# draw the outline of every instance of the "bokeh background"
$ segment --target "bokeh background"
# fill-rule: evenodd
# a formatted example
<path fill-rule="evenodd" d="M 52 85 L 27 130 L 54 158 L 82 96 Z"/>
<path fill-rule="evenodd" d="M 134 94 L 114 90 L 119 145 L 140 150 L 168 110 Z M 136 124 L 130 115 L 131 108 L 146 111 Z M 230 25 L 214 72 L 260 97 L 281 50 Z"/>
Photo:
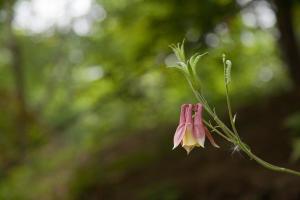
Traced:
<path fill-rule="evenodd" d="M 215 106 L 218 114 L 227 122 L 224 94 L 222 56 L 223 52 L 233 61 L 231 92 L 234 110 L 237 114 L 237 125 L 242 138 L 251 146 L 253 152 L 270 162 L 300 170 L 300 56 L 299 52 L 300 24 L 300 1 L 288 0 L 128 0 L 1 0 L 0 6 L 0 199 L 10 200 L 21 199 L 27 200 L 78 199 L 156 199 L 163 200 L 196 199 L 300 199 L 300 178 L 271 172 L 254 163 L 220 138 L 215 137 L 221 148 L 216 149 L 207 144 L 205 149 L 195 149 L 188 157 L 181 147 L 172 151 L 172 138 L 177 125 L 181 103 L 196 103 L 195 99 L 183 77 L 178 71 L 165 67 L 177 62 L 168 45 L 185 40 L 187 55 L 197 52 L 209 52 L 199 61 L 198 70 L 205 94 L 211 105 Z"/>

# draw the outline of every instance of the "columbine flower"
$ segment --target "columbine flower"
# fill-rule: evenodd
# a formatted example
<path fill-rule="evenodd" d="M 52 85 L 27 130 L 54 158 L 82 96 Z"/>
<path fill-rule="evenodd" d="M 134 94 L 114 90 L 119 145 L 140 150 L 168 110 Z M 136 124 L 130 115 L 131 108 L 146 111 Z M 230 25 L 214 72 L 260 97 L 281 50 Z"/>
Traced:
<path fill-rule="evenodd" d="M 194 147 L 200 147 L 198 146 L 204 147 L 205 137 L 206 136 L 214 147 L 219 147 L 214 141 L 211 135 L 208 130 L 204 125 L 202 121 L 202 114 L 203 106 L 199 103 L 195 105 L 189 104 L 183 104 L 181 107 L 181 111 L 179 124 L 176 130 L 174 137 L 174 145 L 173 149 L 174 149 L 181 143 L 183 148 L 189 153 Z M 193 111 L 195 111 L 194 119 L 193 117 Z"/>

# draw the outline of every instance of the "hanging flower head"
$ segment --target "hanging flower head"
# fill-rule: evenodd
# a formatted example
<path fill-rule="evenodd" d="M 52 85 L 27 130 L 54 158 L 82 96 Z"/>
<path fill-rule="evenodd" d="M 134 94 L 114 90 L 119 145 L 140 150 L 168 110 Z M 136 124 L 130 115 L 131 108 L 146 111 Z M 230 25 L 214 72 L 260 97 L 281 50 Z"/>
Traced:
<path fill-rule="evenodd" d="M 219 135 L 228 141 L 234 144 L 236 150 L 236 148 L 242 151 L 252 159 L 264 167 L 274 171 L 288 173 L 294 175 L 300 176 L 300 172 L 271 164 L 265 161 L 253 154 L 249 146 L 242 141 L 237 131 L 235 124 L 236 115 L 233 116 L 232 113 L 229 95 L 229 85 L 231 81 L 231 68 L 232 64 L 230 60 L 226 60 L 225 54 L 223 54 L 224 78 L 226 97 L 229 119 L 230 119 L 231 129 L 222 122 L 217 115 L 214 109 L 211 109 L 204 96 L 202 95 L 201 84 L 200 80 L 197 74 L 196 67 L 198 61 L 204 54 L 195 54 L 188 59 L 186 58 L 184 50 L 184 41 L 180 44 L 170 46 L 173 50 L 178 60 L 177 64 L 174 67 L 178 69 L 183 73 L 196 97 L 203 105 L 200 103 L 194 105 L 190 104 L 185 104 L 181 106 L 180 120 L 174 136 L 174 145 L 173 149 L 177 147 L 181 142 L 183 149 L 184 147 L 188 154 L 195 146 L 199 147 L 200 146 L 204 147 L 205 138 L 207 137 L 211 144 L 216 147 L 220 147 L 215 142 L 212 136 L 208 130 L 204 125 L 205 124 L 214 130 Z M 217 125 L 218 126 L 213 126 L 212 124 L 208 123 L 202 119 L 203 106 Z"/>
<path fill-rule="evenodd" d="M 174 137 L 174 145 L 173 149 L 174 149 L 181 143 L 183 148 L 189 153 L 194 147 L 204 147 L 205 137 L 206 136 L 214 147 L 219 147 L 214 141 L 211 135 L 208 130 L 204 125 L 202 121 L 202 112 L 203 108 L 202 104 L 199 103 L 195 105 L 189 104 L 184 104 L 181 106 L 181 110 L 179 124 L 176 130 Z"/>

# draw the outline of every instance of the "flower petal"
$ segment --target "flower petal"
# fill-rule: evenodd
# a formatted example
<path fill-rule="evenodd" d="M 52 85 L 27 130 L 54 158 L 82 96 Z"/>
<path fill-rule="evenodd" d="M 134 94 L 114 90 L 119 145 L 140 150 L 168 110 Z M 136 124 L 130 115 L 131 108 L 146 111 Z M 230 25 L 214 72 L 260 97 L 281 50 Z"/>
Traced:
<path fill-rule="evenodd" d="M 191 124 L 193 124 L 192 116 L 193 112 L 193 106 L 194 105 L 190 104 L 185 105 L 187 106 L 185 112 L 185 122 Z"/>
<path fill-rule="evenodd" d="M 195 104 L 196 113 L 195 111 L 194 121 L 193 134 L 196 139 L 201 147 L 204 147 L 205 137 L 205 130 L 204 125 L 202 121 L 202 106 L 201 104 L 197 104 L 196 106 Z"/>
<path fill-rule="evenodd" d="M 182 140 L 183 139 L 186 127 L 185 124 L 180 124 L 177 128 L 175 133 L 174 136 L 173 142 L 174 144 L 173 149 L 174 149 L 179 145 Z"/>
<path fill-rule="evenodd" d="M 192 149 L 197 146 L 199 146 L 199 145 L 196 139 L 193 135 L 193 128 L 192 124 L 186 124 L 186 128 L 184 136 L 182 142 L 182 147 L 187 151 L 188 155 Z"/>
<path fill-rule="evenodd" d="M 185 126 L 186 116 L 185 118 L 186 109 L 188 105 L 187 104 L 183 104 L 181 107 L 181 111 L 180 116 L 179 124 L 176 130 L 173 141 L 174 144 L 173 149 L 174 149 L 179 145 L 183 138 L 185 131 L 186 127 Z"/>
<path fill-rule="evenodd" d="M 188 106 L 188 104 L 183 104 L 182 106 L 181 104 L 181 109 L 180 116 L 179 125 L 184 124 L 186 121 L 186 115 L 185 117 L 186 113 L 186 109 Z"/>
<path fill-rule="evenodd" d="M 193 106 L 192 104 L 188 104 L 188 105 L 185 112 L 185 117 L 186 121 L 185 126 L 186 127 L 185 130 L 184 136 L 182 142 L 182 146 L 187 151 L 188 155 L 189 153 L 195 146 L 199 146 L 198 142 L 194 136 L 193 130 L 194 128 L 194 122 L 192 117 L 193 111 Z"/>
<path fill-rule="evenodd" d="M 185 145 L 189 146 L 198 144 L 197 143 L 197 142 L 195 138 L 192 133 L 192 128 L 191 124 L 188 124 L 186 127 L 186 129 L 182 142 L 183 147 Z"/>
<path fill-rule="evenodd" d="M 205 126 L 205 133 L 208 139 L 213 146 L 217 148 L 220 148 L 219 145 L 216 144 L 211 134 Z"/>

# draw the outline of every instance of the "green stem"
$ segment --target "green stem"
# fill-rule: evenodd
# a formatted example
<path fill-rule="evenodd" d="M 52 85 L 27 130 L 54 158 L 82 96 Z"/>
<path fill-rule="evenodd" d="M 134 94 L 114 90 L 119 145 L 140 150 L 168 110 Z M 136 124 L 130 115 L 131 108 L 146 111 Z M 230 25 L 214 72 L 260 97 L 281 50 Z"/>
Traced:
<path fill-rule="evenodd" d="M 208 113 L 214 120 L 224 133 L 224 134 L 220 131 L 213 127 L 211 124 L 204 120 L 205 125 L 209 126 L 212 129 L 223 138 L 232 143 L 239 146 L 248 156 L 262 166 L 270 170 L 289 174 L 300 176 L 300 172 L 293 170 L 277 166 L 269 163 L 260 158 L 251 152 L 251 151 L 242 141 L 239 136 L 233 120 L 230 101 L 228 89 L 228 87 L 226 84 L 226 97 L 229 115 L 231 124 L 233 131 L 232 131 L 222 122 L 214 111 L 210 108 L 205 99 L 194 87 L 188 76 L 186 76 L 186 78 L 192 90 L 198 101 L 202 103 L 203 104 L 205 109 Z"/>
<path fill-rule="evenodd" d="M 228 110 L 229 117 L 232 128 L 235 135 L 239 136 L 237 130 L 235 126 L 235 121 L 234 123 L 233 118 L 231 106 L 229 94 L 228 86 L 225 82 L 226 94 L 226 98 Z"/>
<path fill-rule="evenodd" d="M 239 146 L 250 158 L 254 160 L 259 164 L 266 168 L 271 170 L 295 175 L 300 176 L 300 172 L 293 170 L 277 166 L 269 163 L 260 158 L 251 152 L 251 150 L 243 143 L 239 137 L 238 138 L 234 138 L 231 142 Z M 218 121 L 215 122 L 224 130 L 228 131 L 228 127 L 222 123 L 218 123 Z M 234 134 L 231 130 L 231 135 Z M 214 117 L 213 115 L 212 117 Z"/>
<path fill-rule="evenodd" d="M 201 94 L 201 91 L 197 91 L 194 87 L 193 82 L 194 81 L 196 80 L 190 80 L 190 77 L 186 74 L 184 74 L 186 78 L 187 82 L 188 80 L 189 85 L 193 92 L 196 98 L 199 102 L 203 104 L 205 109 L 218 125 L 220 125 L 221 128 L 227 136 L 227 137 L 232 138 L 233 138 L 234 141 L 239 139 L 236 135 L 232 134 L 230 130 L 218 117 L 212 110 L 205 99 Z"/>
<path fill-rule="evenodd" d="M 300 172 L 285 168 L 274 165 L 267 162 L 252 153 L 250 149 L 240 138 L 233 119 L 229 94 L 228 84 L 229 84 L 228 78 L 226 76 L 226 70 L 225 55 L 223 56 L 224 74 L 224 78 L 226 93 L 226 98 L 229 116 L 232 130 L 225 125 L 219 118 L 214 110 L 212 110 L 206 100 L 201 94 L 200 81 L 194 69 L 196 63 L 193 63 L 193 66 L 189 66 L 190 63 L 185 59 L 184 46 L 183 42 L 180 46 L 179 43 L 177 46 L 173 45 L 171 47 L 179 60 L 181 62 L 185 63 L 185 66 L 181 66 L 178 68 L 182 69 L 185 76 L 195 96 L 199 102 L 203 104 L 204 108 L 210 116 L 220 128 L 223 132 L 223 133 L 216 128 L 205 120 L 203 120 L 205 124 L 209 127 L 215 132 L 228 141 L 236 145 L 249 156 L 249 158 L 253 159 L 259 164 L 268 169 L 279 172 L 300 176 Z M 228 77 L 230 74 L 227 74 Z"/>
<path fill-rule="evenodd" d="M 232 129 L 235 135 L 239 138 L 239 136 L 237 130 L 235 126 L 235 122 L 233 121 L 233 117 L 232 112 L 230 99 L 229 95 L 229 91 L 228 84 L 229 84 L 226 80 L 226 69 L 225 56 L 224 54 L 223 60 L 224 76 L 225 89 L 226 99 L 228 111 L 230 121 Z M 227 78 L 228 80 L 228 77 Z"/>
<path fill-rule="evenodd" d="M 259 164 L 266 168 L 271 170 L 295 175 L 300 176 L 300 172 L 286 168 L 277 166 L 267 162 L 257 156 L 250 151 L 248 147 L 245 146 L 245 144 L 241 143 L 239 145 L 244 152 L 251 158 L 253 159 Z"/>
<path fill-rule="evenodd" d="M 209 127 L 215 132 L 225 139 L 230 142 L 233 142 L 230 138 L 226 136 L 220 131 L 213 126 L 208 122 L 205 120 L 203 120 L 204 124 Z"/>

